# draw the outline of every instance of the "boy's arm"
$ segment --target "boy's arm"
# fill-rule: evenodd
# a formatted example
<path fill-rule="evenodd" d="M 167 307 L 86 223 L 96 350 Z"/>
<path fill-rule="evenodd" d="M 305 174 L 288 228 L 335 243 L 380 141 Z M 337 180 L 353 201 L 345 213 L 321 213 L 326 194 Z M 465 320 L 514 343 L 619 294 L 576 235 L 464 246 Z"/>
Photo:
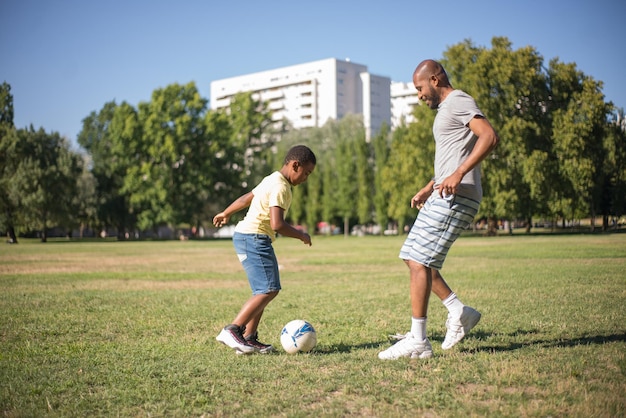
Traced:
<path fill-rule="evenodd" d="M 275 206 L 270 207 L 270 224 L 273 230 L 279 233 L 284 236 L 300 239 L 304 243 L 310 246 L 312 245 L 311 238 L 308 233 L 299 230 L 295 228 L 284 220 L 284 211 L 281 207 Z"/>
<path fill-rule="evenodd" d="M 249 207 L 252 201 L 253 197 L 252 192 L 248 192 L 237 199 L 228 206 L 224 211 L 217 214 L 213 219 L 213 223 L 215 227 L 220 227 L 228 223 L 230 216 L 235 213 L 243 209 Z"/>

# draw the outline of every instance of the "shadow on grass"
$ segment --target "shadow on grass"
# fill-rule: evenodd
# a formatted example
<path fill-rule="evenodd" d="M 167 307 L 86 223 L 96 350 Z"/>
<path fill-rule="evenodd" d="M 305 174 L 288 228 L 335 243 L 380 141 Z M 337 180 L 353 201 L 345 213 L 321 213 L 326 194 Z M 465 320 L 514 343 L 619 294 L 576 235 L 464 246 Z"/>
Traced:
<path fill-rule="evenodd" d="M 539 330 L 517 330 L 505 335 L 479 331 L 473 332 L 465 338 L 466 341 L 473 340 L 485 340 L 497 336 L 503 339 L 502 344 L 495 344 L 471 348 L 462 348 L 458 351 L 465 353 L 494 352 L 504 352 L 517 350 L 529 347 L 556 348 L 563 348 L 595 344 L 600 345 L 613 342 L 626 342 L 626 333 L 609 335 L 590 336 L 568 339 L 546 340 L 538 339 L 538 340 L 518 342 L 519 341 L 509 341 L 521 336 L 539 334 Z M 325 355 L 341 353 L 349 353 L 356 350 L 367 349 L 382 348 L 390 345 L 389 340 L 380 340 L 380 341 L 357 344 L 347 344 L 341 343 L 328 346 L 319 346 L 310 354 L 317 355 Z M 436 335 L 433 339 L 437 339 Z"/>
<path fill-rule="evenodd" d="M 383 341 L 358 344 L 347 344 L 341 343 L 328 346 L 320 346 L 316 347 L 312 354 L 324 355 L 326 354 L 349 353 L 356 350 L 365 349 L 369 349 L 378 348 L 386 342 L 386 340 Z"/>
<path fill-rule="evenodd" d="M 613 342 L 626 342 L 626 332 L 621 334 L 586 336 L 583 337 L 548 340 L 542 339 L 528 341 L 503 341 L 501 344 L 496 344 L 472 348 L 462 349 L 459 351 L 468 353 L 489 352 L 501 352 L 512 351 L 528 347 L 557 348 L 563 348 L 595 344 L 600 345 Z M 466 339 L 470 339 L 485 340 L 498 334 L 478 331 L 469 335 Z M 518 330 L 505 336 L 504 340 L 508 340 L 521 335 L 534 334 L 539 333 L 535 330 Z"/>

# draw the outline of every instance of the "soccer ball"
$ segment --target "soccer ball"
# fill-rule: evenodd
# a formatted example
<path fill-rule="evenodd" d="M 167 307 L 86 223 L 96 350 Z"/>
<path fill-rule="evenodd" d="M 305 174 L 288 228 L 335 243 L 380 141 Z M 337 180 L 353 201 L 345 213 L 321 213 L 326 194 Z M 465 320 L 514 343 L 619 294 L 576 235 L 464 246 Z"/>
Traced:
<path fill-rule="evenodd" d="M 281 332 L 280 341 L 285 351 L 290 354 L 294 354 L 300 352 L 307 352 L 313 349 L 316 345 L 317 341 L 316 332 L 312 325 L 306 321 L 302 320 L 293 320 L 285 325 Z"/>

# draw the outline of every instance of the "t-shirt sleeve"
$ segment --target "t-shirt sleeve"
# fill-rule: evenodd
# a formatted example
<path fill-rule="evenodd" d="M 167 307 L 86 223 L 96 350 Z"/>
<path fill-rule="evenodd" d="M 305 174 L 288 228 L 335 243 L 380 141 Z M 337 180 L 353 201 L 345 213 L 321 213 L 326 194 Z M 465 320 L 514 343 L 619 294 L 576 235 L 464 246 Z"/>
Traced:
<path fill-rule="evenodd" d="M 467 95 L 459 95 L 455 101 L 454 112 L 454 117 L 461 122 L 464 126 L 468 126 L 470 122 L 475 116 L 485 117 L 481 111 L 478 107 L 475 101 L 471 96 Z"/>
<path fill-rule="evenodd" d="M 288 197 L 288 190 L 284 187 L 279 187 L 270 191 L 269 196 L 269 207 L 280 207 L 285 210 L 287 210 L 289 205 L 287 201 Z"/>

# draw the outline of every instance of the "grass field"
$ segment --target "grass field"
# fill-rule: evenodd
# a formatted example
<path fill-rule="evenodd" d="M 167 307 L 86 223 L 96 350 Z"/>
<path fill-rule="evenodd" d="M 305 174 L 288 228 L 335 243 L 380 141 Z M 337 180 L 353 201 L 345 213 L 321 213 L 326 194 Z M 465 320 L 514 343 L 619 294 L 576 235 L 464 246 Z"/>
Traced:
<path fill-rule="evenodd" d="M 450 351 L 441 351 L 447 313 L 436 297 L 430 299 L 429 332 L 435 356 L 427 360 L 379 361 L 376 353 L 388 346 L 387 334 L 409 331 L 410 321 L 407 269 L 396 255 L 404 237 L 315 237 L 311 249 L 292 239 L 281 238 L 274 244 L 281 266 L 283 290 L 267 309 L 259 331 L 261 339 L 280 348 L 279 333 L 284 323 L 300 317 L 311 322 L 318 331 L 318 345 L 313 353 L 240 356 L 214 340 L 217 334 L 234 316 L 251 291 L 229 241 L 145 242 L 28 242 L 0 247 L 0 415 L 7 417 L 198 417 L 202 416 L 367 417 L 425 416 L 430 417 L 622 417 L 626 415 L 626 234 L 597 235 L 520 236 L 487 238 L 462 237 L 453 247 L 442 273 L 463 301 L 479 309 L 484 317 L 468 337 Z"/>

